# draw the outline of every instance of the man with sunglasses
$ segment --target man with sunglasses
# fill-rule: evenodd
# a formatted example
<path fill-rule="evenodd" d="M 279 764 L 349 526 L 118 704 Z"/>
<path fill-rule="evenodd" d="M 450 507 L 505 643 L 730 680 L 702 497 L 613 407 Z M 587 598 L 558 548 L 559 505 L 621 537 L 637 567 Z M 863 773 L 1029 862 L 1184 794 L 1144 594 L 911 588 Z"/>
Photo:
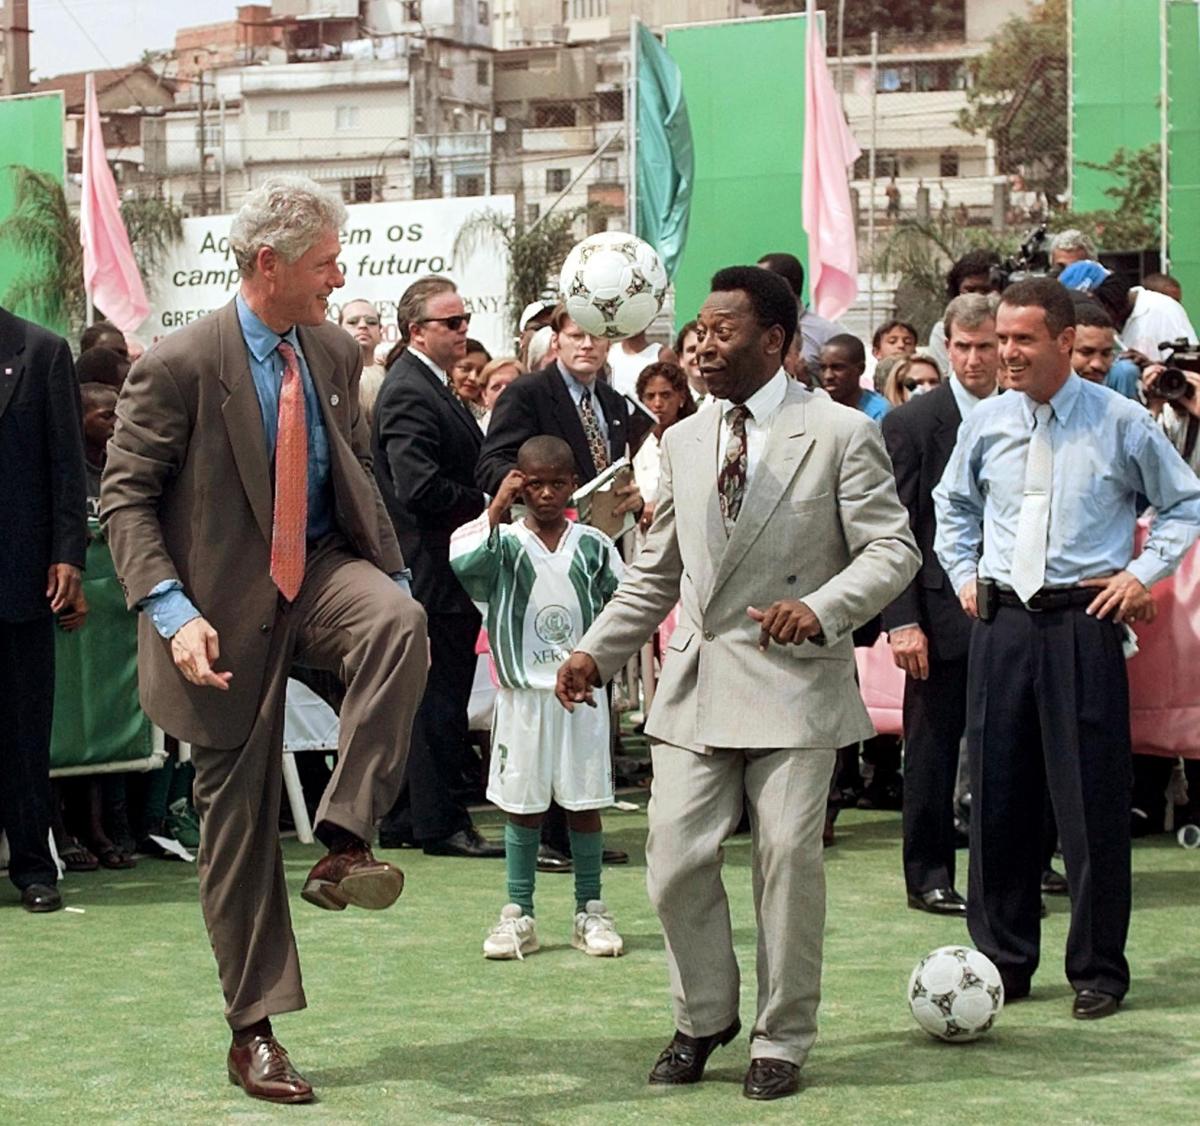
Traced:
<path fill-rule="evenodd" d="M 344 304 L 341 309 L 339 323 L 360 347 L 363 368 L 359 386 L 359 404 L 369 421 L 373 416 L 374 407 L 386 370 L 375 358 L 376 347 L 382 342 L 381 318 L 376 308 L 369 300 L 355 299 Z"/>
<path fill-rule="evenodd" d="M 380 824 L 380 847 L 421 846 L 427 854 L 472 857 L 503 857 L 504 847 L 487 841 L 476 830 L 457 788 L 455 768 L 468 741 L 468 710 L 481 617 L 449 566 L 450 533 L 481 514 L 487 503 L 474 478 L 482 437 L 477 421 L 449 386 L 448 372 L 465 356 L 469 316 L 452 280 L 432 274 L 412 283 L 397 303 L 398 332 L 407 348 L 386 374 L 373 415 L 374 472 L 413 577 L 413 591 L 428 615 L 431 652 L 427 687 L 415 721 L 404 786 L 397 802 Z"/>

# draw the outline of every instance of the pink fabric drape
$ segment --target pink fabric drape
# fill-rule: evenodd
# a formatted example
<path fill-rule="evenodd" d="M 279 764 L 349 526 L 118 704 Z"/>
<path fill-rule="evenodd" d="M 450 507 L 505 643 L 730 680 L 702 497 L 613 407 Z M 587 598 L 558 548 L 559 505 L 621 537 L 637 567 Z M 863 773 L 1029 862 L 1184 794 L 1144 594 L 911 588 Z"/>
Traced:
<path fill-rule="evenodd" d="M 149 315 L 149 304 L 120 212 L 119 196 L 111 170 L 107 162 L 93 75 L 88 73 L 86 80 L 80 215 L 80 234 L 83 251 L 83 269 L 85 286 L 93 302 L 109 320 L 124 332 L 133 332 Z"/>

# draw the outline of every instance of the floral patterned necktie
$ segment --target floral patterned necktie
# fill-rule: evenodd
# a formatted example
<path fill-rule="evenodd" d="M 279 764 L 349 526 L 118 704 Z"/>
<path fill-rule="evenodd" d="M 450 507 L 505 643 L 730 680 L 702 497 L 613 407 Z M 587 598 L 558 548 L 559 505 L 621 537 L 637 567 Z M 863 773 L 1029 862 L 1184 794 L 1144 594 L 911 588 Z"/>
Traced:
<path fill-rule="evenodd" d="M 579 408 L 580 418 L 597 475 L 609 466 L 609 459 L 607 445 L 592 403 L 592 393 L 590 388 L 584 388 Z"/>
<path fill-rule="evenodd" d="M 720 507 L 727 534 L 731 534 L 741 508 L 745 493 L 747 476 L 746 422 L 750 415 L 749 409 L 742 403 L 729 408 L 725 416 L 729 426 L 729 437 L 723 462 L 718 475 L 718 490 Z"/>
<path fill-rule="evenodd" d="M 285 363 L 280 394 L 275 459 L 275 487 L 270 568 L 271 577 L 286 600 L 294 602 L 303 580 L 306 558 L 308 439 L 304 396 L 296 351 L 285 341 L 281 341 L 277 347 Z"/>

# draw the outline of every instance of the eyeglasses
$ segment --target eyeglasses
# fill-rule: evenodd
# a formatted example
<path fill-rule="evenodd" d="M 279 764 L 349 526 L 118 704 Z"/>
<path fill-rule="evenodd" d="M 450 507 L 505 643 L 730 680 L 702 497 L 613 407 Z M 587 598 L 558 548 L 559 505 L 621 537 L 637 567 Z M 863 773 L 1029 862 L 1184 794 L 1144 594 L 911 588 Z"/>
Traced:
<path fill-rule="evenodd" d="M 380 323 L 380 317 L 373 315 L 362 315 L 358 316 L 345 318 L 345 324 L 352 325 L 363 323 L 369 326 L 378 326 Z"/>
<path fill-rule="evenodd" d="M 471 318 L 470 312 L 464 314 L 444 317 L 430 318 L 426 318 L 415 323 L 425 324 L 432 323 L 442 323 L 453 332 L 469 325 Z"/>

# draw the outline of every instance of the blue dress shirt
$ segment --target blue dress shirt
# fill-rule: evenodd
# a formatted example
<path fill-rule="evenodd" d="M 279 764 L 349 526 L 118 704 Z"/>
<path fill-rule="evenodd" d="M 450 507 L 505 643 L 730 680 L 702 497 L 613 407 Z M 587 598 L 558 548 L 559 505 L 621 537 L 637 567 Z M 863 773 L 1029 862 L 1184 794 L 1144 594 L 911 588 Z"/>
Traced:
<path fill-rule="evenodd" d="M 1200 480 L 1187 466 L 1150 415 L 1141 405 L 1072 374 L 1051 400 L 1052 484 L 1045 587 L 1073 586 L 1084 579 L 1127 570 L 1147 587 L 1171 573 L 1200 534 Z M 1025 393 L 1011 392 L 979 403 L 960 427 L 954 452 L 933 495 L 937 520 L 934 549 L 957 593 L 974 577 L 988 577 L 1009 586 L 1035 404 Z M 1142 554 L 1131 562 L 1138 494 L 1146 496 L 1158 511 Z"/>
<path fill-rule="evenodd" d="M 593 379 L 592 384 L 583 384 L 572 375 L 559 360 L 555 362 L 578 412 L 582 400 L 584 391 L 588 389 L 591 393 L 591 401 L 601 434 L 607 446 L 609 437 L 607 421 L 596 390 L 597 379 Z"/>
<path fill-rule="evenodd" d="M 876 391 L 864 388 L 856 407 L 874 421 L 879 422 L 891 410 L 891 403 L 881 394 Z"/>

